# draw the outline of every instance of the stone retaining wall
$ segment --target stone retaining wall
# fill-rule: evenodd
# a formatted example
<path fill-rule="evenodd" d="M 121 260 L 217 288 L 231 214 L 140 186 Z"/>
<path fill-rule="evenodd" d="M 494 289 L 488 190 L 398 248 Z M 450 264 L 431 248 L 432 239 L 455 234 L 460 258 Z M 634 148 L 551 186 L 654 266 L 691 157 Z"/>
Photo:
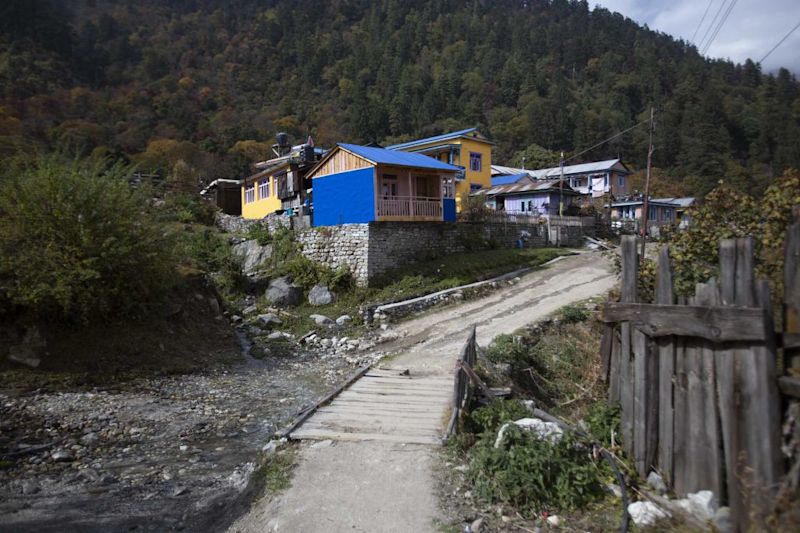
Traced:
<path fill-rule="evenodd" d="M 366 284 L 369 278 L 369 224 L 345 224 L 338 226 L 329 226 L 304 230 L 297 232 L 297 240 L 302 246 L 302 253 L 311 260 L 335 270 L 346 266 L 360 284 Z"/>

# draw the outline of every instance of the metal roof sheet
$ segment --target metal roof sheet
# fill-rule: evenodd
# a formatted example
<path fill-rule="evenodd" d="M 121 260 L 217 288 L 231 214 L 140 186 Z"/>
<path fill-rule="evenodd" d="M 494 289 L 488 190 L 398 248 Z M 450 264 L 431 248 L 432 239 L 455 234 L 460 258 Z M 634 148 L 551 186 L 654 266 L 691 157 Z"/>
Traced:
<path fill-rule="evenodd" d="M 393 145 L 386 147 L 390 150 L 400 150 L 423 144 L 461 137 L 476 131 L 476 127 L 466 129 L 417 140 L 410 141 Z"/>
<path fill-rule="evenodd" d="M 504 175 L 496 177 L 492 177 L 491 182 L 492 186 L 504 185 L 516 183 L 522 180 L 526 180 L 530 179 L 529 174 L 525 173 L 509 175 Z"/>
<path fill-rule="evenodd" d="M 560 167 L 555 167 L 540 169 L 523 169 L 496 165 L 492 165 L 492 172 L 499 174 L 511 174 L 526 173 L 536 179 L 543 179 L 559 177 L 561 173 Z M 616 164 L 621 163 L 621 159 L 614 159 L 595 162 L 564 166 L 564 176 L 594 172 L 599 172 L 611 170 Z"/>
<path fill-rule="evenodd" d="M 681 207 L 688 207 L 694 204 L 696 198 L 692 197 L 684 197 L 678 198 L 673 197 L 669 198 L 654 198 L 650 201 L 657 202 L 671 203 Z"/>
<path fill-rule="evenodd" d="M 559 185 L 560 180 L 545 180 L 540 181 L 525 181 L 518 183 L 492 186 L 491 188 L 478 191 L 473 194 L 478 194 L 488 196 L 495 196 L 501 194 L 506 195 L 532 193 L 557 192 L 562 192 L 567 195 L 580 195 L 580 193 L 571 188 L 565 181 L 563 187 L 563 192 Z"/>
<path fill-rule="evenodd" d="M 460 168 L 421 154 L 398 151 L 380 148 L 362 146 L 351 144 L 340 143 L 338 146 L 370 161 L 377 164 L 381 164 L 457 172 Z"/>

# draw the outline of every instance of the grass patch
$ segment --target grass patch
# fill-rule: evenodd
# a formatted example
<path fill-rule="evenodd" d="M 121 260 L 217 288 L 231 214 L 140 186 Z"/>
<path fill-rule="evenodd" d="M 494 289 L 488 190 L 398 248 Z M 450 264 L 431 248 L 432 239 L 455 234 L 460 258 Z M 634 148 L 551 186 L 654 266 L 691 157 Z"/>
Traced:
<path fill-rule="evenodd" d="M 267 454 L 262 455 L 258 465 L 253 473 L 253 479 L 261 489 L 262 494 L 274 494 L 288 489 L 291 485 L 292 472 L 296 464 L 296 457 L 297 453 L 294 446 L 287 446 L 275 453 Z"/>

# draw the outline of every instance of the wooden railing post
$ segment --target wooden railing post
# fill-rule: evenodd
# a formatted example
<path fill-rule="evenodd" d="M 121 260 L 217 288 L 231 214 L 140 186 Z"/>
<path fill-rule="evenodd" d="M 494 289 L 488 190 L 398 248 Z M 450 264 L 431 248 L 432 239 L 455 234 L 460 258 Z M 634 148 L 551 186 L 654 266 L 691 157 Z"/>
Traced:
<path fill-rule="evenodd" d="M 621 346 L 619 368 L 620 402 L 621 408 L 621 436 L 624 449 L 629 455 L 633 457 L 634 419 L 634 369 L 632 359 L 631 336 L 631 327 L 629 322 L 624 322 L 620 325 L 621 337 Z M 621 301 L 625 303 L 637 302 L 637 294 L 638 260 L 636 249 L 636 236 L 627 235 L 622 237 L 621 245 L 622 263 Z"/>
<path fill-rule="evenodd" d="M 784 273 L 783 330 L 787 337 L 800 335 L 800 208 L 794 208 L 795 222 L 788 228 L 785 240 Z M 784 368 L 800 369 L 800 349 L 785 349 L 784 353 L 785 363 Z"/>

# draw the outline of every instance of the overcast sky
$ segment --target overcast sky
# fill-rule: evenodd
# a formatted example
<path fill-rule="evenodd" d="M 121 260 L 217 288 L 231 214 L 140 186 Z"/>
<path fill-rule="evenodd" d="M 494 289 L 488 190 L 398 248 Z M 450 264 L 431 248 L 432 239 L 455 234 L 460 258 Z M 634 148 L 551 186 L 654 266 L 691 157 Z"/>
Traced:
<path fill-rule="evenodd" d="M 709 4 L 709 0 L 590 0 L 590 5 L 600 5 L 612 11 L 616 11 L 650 28 L 692 42 L 702 51 L 703 37 L 721 6 L 725 4 L 714 25 L 718 24 L 732 1 L 736 2 L 727 20 L 707 51 L 707 56 L 742 62 L 749 57 L 757 62 L 800 21 L 800 0 L 711 0 L 711 6 L 694 40 L 692 38 Z M 800 74 L 800 27 L 767 58 L 762 66 L 765 71 L 773 71 L 782 66 L 787 68 L 796 74 Z"/>

